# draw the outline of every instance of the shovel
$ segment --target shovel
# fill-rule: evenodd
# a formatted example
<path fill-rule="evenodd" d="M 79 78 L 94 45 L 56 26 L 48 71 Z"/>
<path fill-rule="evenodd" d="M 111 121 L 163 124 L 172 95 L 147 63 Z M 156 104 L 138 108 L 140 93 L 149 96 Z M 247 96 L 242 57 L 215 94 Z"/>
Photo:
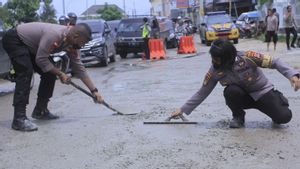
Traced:
<path fill-rule="evenodd" d="M 172 117 L 169 117 L 163 121 L 152 121 L 144 122 L 144 124 L 198 124 L 198 122 L 192 122 L 190 121 L 182 115 L 179 116 L 182 121 L 172 121 L 170 120 L 175 118 L 171 116 Z"/>
<path fill-rule="evenodd" d="M 138 113 L 128 113 L 130 114 L 126 113 L 123 113 L 110 106 L 110 105 L 103 100 L 102 104 L 109 109 L 117 113 L 114 115 L 135 115 Z M 68 83 L 70 84 L 74 87 L 81 91 L 95 100 L 96 99 L 95 96 L 94 96 L 88 91 L 84 89 L 78 85 L 71 81 Z"/>

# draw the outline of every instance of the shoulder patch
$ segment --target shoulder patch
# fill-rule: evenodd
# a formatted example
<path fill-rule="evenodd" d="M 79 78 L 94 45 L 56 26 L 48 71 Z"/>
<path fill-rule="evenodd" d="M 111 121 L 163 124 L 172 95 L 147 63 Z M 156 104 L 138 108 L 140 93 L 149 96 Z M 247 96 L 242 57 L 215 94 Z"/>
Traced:
<path fill-rule="evenodd" d="M 212 73 L 210 72 L 208 72 L 205 76 L 204 80 L 203 85 L 206 86 L 212 77 Z"/>
<path fill-rule="evenodd" d="M 250 58 L 254 58 L 258 59 L 261 58 L 262 54 L 252 51 L 247 51 L 246 53 L 246 57 Z"/>
<path fill-rule="evenodd" d="M 252 60 L 257 65 L 264 68 L 270 68 L 272 64 L 272 57 L 268 55 L 266 55 L 252 51 L 247 51 L 246 53 L 246 57 Z"/>

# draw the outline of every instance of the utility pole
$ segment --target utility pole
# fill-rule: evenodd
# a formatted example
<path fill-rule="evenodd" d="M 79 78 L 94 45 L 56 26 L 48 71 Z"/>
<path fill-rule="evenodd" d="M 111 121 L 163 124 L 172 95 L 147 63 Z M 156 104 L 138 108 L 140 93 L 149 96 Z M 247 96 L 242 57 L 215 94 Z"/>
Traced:
<path fill-rule="evenodd" d="M 89 14 L 88 13 L 88 0 L 86 0 L 86 17 L 87 19 Z"/>
<path fill-rule="evenodd" d="M 63 0 L 63 15 L 65 15 L 65 0 Z"/>
<path fill-rule="evenodd" d="M 125 0 L 123 0 L 123 4 L 124 16 L 126 16 L 126 9 Z"/>
<path fill-rule="evenodd" d="M 233 1 L 229 0 L 229 14 L 231 17 L 232 7 L 232 2 Z"/>

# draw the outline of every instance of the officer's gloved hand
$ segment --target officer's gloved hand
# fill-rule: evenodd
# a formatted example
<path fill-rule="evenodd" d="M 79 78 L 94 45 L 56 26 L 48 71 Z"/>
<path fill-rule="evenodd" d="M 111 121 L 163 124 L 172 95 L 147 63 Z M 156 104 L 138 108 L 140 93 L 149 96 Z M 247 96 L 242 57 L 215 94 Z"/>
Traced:
<path fill-rule="evenodd" d="M 300 78 L 299 80 L 298 76 L 293 76 L 290 80 L 291 84 L 295 91 L 297 91 L 300 87 Z"/>
<path fill-rule="evenodd" d="M 65 84 L 69 84 L 69 83 L 71 79 L 69 76 L 62 72 L 60 72 L 59 77 L 59 78 L 61 82 L 61 83 Z"/>
<path fill-rule="evenodd" d="M 177 109 L 177 110 L 171 113 L 171 117 L 175 119 L 176 119 L 180 118 L 180 114 L 181 115 L 184 113 L 180 110 L 182 109 Z"/>

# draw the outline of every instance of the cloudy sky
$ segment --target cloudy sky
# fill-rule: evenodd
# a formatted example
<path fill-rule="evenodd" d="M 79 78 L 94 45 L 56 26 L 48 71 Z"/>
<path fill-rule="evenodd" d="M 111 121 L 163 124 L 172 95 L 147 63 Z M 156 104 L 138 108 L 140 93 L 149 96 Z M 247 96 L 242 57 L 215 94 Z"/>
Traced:
<path fill-rule="evenodd" d="M 106 3 L 107 2 L 110 4 L 115 4 L 119 6 L 119 7 L 123 9 L 123 2 L 125 1 L 126 12 L 131 15 L 133 10 L 136 9 L 136 14 L 138 15 L 142 15 L 149 14 L 150 12 L 150 6 L 149 0 L 64 0 L 65 2 L 65 11 L 66 13 L 71 12 L 75 12 L 78 16 L 83 12 L 87 9 L 86 8 L 91 6 L 95 4 L 101 5 Z M 57 17 L 63 15 L 63 0 L 53 0 L 53 4 L 55 8 L 57 11 Z M 3 4 L 7 2 L 7 0 L 0 0 Z"/>

